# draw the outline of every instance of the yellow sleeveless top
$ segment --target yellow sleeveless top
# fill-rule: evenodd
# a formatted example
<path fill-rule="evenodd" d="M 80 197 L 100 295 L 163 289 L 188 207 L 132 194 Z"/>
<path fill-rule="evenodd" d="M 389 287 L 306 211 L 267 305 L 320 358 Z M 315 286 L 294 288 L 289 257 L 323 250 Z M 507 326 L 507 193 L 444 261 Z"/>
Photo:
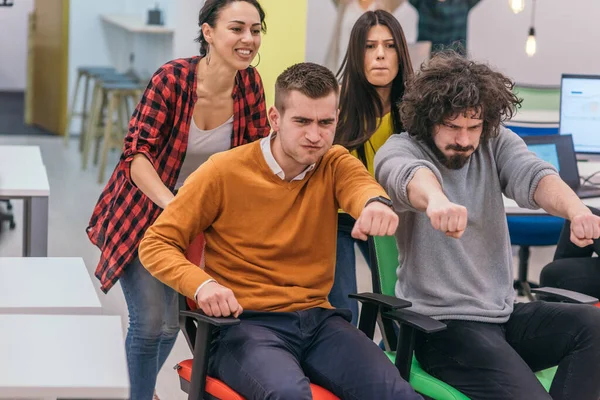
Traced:
<path fill-rule="evenodd" d="M 391 112 L 387 112 L 381 119 L 379 127 L 367 142 L 363 145 L 365 150 L 365 156 L 367 164 L 367 168 L 371 175 L 374 175 L 374 160 L 375 154 L 393 133 L 392 130 L 393 130 L 391 116 Z M 358 158 L 358 152 L 355 150 L 350 153 Z"/>

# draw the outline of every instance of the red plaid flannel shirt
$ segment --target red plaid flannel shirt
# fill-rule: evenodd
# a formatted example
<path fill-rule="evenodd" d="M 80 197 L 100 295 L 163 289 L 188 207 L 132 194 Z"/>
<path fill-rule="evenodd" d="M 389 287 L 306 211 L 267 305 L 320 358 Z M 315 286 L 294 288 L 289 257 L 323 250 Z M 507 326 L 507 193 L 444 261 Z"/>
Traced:
<path fill-rule="evenodd" d="M 162 210 L 137 188 L 131 179 L 130 168 L 131 162 L 136 154 L 144 154 L 154 166 L 159 176 L 166 186 L 173 191 L 186 153 L 190 125 L 196 98 L 196 68 L 201 57 L 174 60 L 164 65 L 154 74 L 132 116 L 121 157 L 94 210 L 86 230 L 91 242 L 102 251 L 95 275 L 101 281 L 101 289 L 106 293 L 116 283 L 123 271 L 137 255 L 138 246 L 146 230 L 157 218 Z M 263 85 L 258 73 L 253 67 L 238 72 L 232 95 L 234 102 L 233 132 L 231 138 L 231 146 L 236 147 L 268 136 L 270 129 L 267 119 Z"/>

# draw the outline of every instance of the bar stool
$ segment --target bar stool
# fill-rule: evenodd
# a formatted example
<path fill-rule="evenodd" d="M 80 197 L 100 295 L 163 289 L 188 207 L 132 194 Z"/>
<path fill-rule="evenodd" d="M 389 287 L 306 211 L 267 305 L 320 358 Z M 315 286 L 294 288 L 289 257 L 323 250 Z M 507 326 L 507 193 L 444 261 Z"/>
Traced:
<path fill-rule="evenodd" d="M 77 68 L 77 76 L 73 99 L 68 112 L 66 128 L 64 134 L 64 142 L 66 147 L 68 147 L 71 134 L 70 130 L 73 117 L 77 116 L 81 118 L 81 125 L 79 145 L 80 152 L 83 147 L 83 133 L 88 115 L 88 92 L 90 80 L 93 80 L 95 76 L 101 74 L 116 73 L 115 68 L 106 66 L 85 66 Z M 83 103 L 81 111 L 77 112 L 75 109 L 78 100 L 80 84 L 83 79 L 84 82 Z"/>
<path fill-rule="evenodd" d="M 89 154 L 93 140 L 95 138 L 96 146 L 93 161 L 94 165 L 98 165 L 100 141 L 104 135 L 103 131 L 106 120 L 105 116 L 108 102 L 107 93 L 104 86 L 111 84 L 126 84 L 139 89 L 139 84 L 127 75 L 115 73 L 109 73 L 107 74 L 101 74 L 94 76 L 94 83 L 92 97 L 92 103 L 90 108 L 88 122 L 82 133 L 83 138 L 82 153 L 82 169 L 85 170 L 88 164 Z M 125 110 L 127 115 L 131 115 L 131 108 L 127 102 L 125 102 Z"/>
<path fill-rule="evenodd" d="M 101 158 L 99 167 L 98 182 L 102 183 L 104 179 L 104 173 L 106 166 L 108 151 L 121 148 L 128 128 L 129 116 L 131 115 L 129 103 L 135 104 L 141 98 L 143 87 L 139 84 L 135 82 L 100 82 L 97 86 L 96 94 L 93 100 L 93 105 L 91 110 L 89 127 L 86 137 L 86 142 L 84 145 L 84 163 L 87 163 L 87 155 L 85 151 L 89 152 L 91 138 L 96 137 L 96 144 L 94 160 L 94 164 L 97 164 L 100 147 L 100 141 L 103 137 Z M 97 129 L 100 119 L 104 120 L 104 127 L 103 131 Z M 114 124 L 115 112 L 116 114 L 116 130 Z M 102 115 L 106 108 L 106 115 L 102 118 Z"/>

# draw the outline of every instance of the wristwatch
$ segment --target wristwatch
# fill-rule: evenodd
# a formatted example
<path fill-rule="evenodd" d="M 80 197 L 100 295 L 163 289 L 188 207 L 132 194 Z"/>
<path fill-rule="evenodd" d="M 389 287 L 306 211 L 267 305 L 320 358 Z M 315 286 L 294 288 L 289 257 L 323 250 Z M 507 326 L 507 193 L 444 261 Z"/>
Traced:
<path fill-rule="evenodd" d="M 391 208 L 393 208 L 393 202 L 389 199 L 385 197 L 381 196 L 379 196 L 371 198 L 366 202 L 365 207 L 371 203 L 376 201 L 384 204 Z"/>

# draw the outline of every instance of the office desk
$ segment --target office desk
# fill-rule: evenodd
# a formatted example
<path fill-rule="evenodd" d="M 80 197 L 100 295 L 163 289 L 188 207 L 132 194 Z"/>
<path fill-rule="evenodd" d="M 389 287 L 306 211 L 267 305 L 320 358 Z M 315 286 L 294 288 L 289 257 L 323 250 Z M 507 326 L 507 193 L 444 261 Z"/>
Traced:
<path fill-rule="evenodd" d="M 102 308 L 83 259 L 79 258 L 42 258 L 29 257 L 25 258 L 0 258 L 0 314 L 101 314 Z"/>
<path fill-rule="evenodd" d="M 504 204 L 506 215 L 545 215 L 547 214 L 543 209 L 532 210 L 521 208 L 517 205 L 515 201 L 504 197 Z M 578 165 L 579 172 L 581 177 L 585 178 L 598 171 L 600 171 L 600 162 L 579 162 Z M 581 199 L 586 205 L 600 209 L 600 197 L 593 198 Z M 596 183 L 600 183 L 600 173 L 590 180 Z"/>
<path fill-rule="evenodd" d="M 129 395 L 129 385 L 121 318 L 117 316 L 0 315 L 0 399 L 23 398 L 36 399 L 127 399 Z"/>
<path fill-rule="evenodd" d="M 554 110 L 518 110 L 517 112 L 509 122 L 507 122 L 508 125 L 531 126 L 536 126 L 540 127 L 547 126 L 558 126 L 559 122 L 559 112 Z"/>
<path fill-rule="evenodd" d="M 0 146 L 0 199 L 22 199 L 24 203 L 24 213 L 23 230 L 24 234 L 23 245 L 23 256 L 30 257 L 43 257 L 47 256 L 48 238 L 48 200 L 50 192 L 46 170 L 42 160 L 40 149 L 36 146 Z"/>

